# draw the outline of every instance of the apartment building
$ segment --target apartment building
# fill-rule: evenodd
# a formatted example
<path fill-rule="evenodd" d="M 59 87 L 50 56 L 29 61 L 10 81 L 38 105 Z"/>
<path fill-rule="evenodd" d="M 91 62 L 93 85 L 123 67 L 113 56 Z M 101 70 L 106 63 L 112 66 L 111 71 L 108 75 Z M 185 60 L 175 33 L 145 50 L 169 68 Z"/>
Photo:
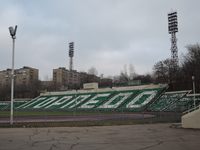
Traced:
<path fill-rule="evenodd" d="M 32 84 L 36 81 L 38 81 L 38 78 L 39 70 L 37 69 L 25 66 L 24 67 L 19 69 L 15 69 L 14 73 L 15 77 L 15 83 L 16 87 L 18 85 L 25 85 L 27 86 Z M 2 87 L 6 86 L 10 86 L 11 82 L 11 69 L 7 69 L 7 70 L 0 71 L 0 86 Z"/>
<path fill-rule="evenodd" d="M 61 67 L 57 69 L 53 69 L 53 80 L 54 84 L 58 89 L 62 88 L 65 89 L 69 89 L 77 87 L 81 86 L 80 85 L 80 79 L 79 72 L 78 72 L 75 70 L 70 71 L 63 67 Z"/>
<path fill-rule="evenodd" d="M 100 80 L 100 78 L 95 75 L 92 75 L 85 72 L 78 72 L 75 70 L 70 71 L 63 67 L 61 67 L 57 69 L 53 69 L 53 80 L 54 84 L 57 88 L 58 89 L 64 89 L 62 90 L 71 89 L 75 89 L 82 88 L 83 84 L 84 83 L 95 82 L 99 82 Z"/>

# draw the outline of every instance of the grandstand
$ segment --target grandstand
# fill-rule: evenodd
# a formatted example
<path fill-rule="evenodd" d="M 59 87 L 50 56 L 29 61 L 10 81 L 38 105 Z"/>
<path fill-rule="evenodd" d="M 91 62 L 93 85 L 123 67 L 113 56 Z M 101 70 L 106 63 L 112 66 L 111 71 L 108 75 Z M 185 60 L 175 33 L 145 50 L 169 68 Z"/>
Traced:
<path fill-rule="evenodd" d="M 10 108 L 10 101 L 0 101 L 0 111 L 9 110 Z M 16 108 L 23 104 L 27 102 L 27 99 L 26 101 L 22 100 L 16 100 L 18 101 L 15 100 L 13 104 L 14 104 L 14 108 Z"/>
<path fill-rule="evenodd" d="M 161 93 L 165 91 L 167 86 L 165 85 L 151 85 L 147 86 L 143 86 L 122 88 L 114 88 L 110 89 L 110 88 L 105 89 L 87 90 L 72 91 L 62 92 L 50 92 L 41 94 L 40 96 L 32 100 L 17 107 L 15 107 L 15 109 L 20 110 L 74 110 L 72 109 L 81 110 L 100 110 L 104 111 L 114 110 L 118 111 L 122 110 L 129 111 L 141 111 L 145 105 L 158 98 Z"/>
<path fill-rule="evenodd" d="M 182 112 L 189 109 L 193 107 L 194 100 L 194 96 L 188 91 L 165 92 L 167 89 L 167 85 L 142 85 L 144 86 L 117 87 L 101 89 L 87 90 L 70 91 L 56 92 L 49 92 L 43 93 L 39 96 L 29 101 L 14 101 L 14 109 L 18 111 L 31 111 L 29 110 L 38 111 L 36 110 L 43 111 L 71 111 L 75 110 L 80 111 L 114 111 L 123 112 L 121 111 L 134 112 L 146 111 L 155 112 Z M 0 110 L 2 111 L 10 109 L 10 102 L 0 102 Z M 200 95 L 196 95 L 196 104 L 199 105 L 200 101 Z"/>
<path fill-rule="evenodd" d="M 192 94 L 188 94 L 180 100 L 178 104 L 178 106 L 181 108 L 185 108 L 181 110 L 186 111 L 192 109 L 194 106 L 194 98 L 195 100 L 196 106 L 199 106 L 200 104 L 200 94 L 194 94 L 196 95 Z"/>
<path fill-rule="evenodd" d="M 7 110 L 9 106 L 10 103 L 8 102 L 0 102 L 0 110 Z"/>
<path fill-rule="evenodd" d="M 179 106 L 183 106 L 185 105 L 182 104 L 186 102 L 180 100 L 185 97 L 185 96 L 191 92 L 192 91 L 175 91 L 173 92 L 166 92 L 162 95 L 161 96 L 158 100 L 153 102 L 148 108 L 149 111 L 183 111 L 185 110 L 185 106 L 184 108 L 182 107 L 182 108 Z M 187 100 L 190 101 L 190 99 Z"/>

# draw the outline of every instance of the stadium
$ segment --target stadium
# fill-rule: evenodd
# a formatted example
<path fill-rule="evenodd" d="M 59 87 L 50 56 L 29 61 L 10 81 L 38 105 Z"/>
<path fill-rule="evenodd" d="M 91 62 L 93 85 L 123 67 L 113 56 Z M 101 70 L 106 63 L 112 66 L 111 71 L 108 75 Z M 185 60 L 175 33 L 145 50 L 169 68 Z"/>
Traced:
<path fill-rule="evenodd" d="M 198 2 L 165 2 L 153 1 L 149 3 L 145 1 L 93 1 L 76 2 L 68 1 L 49 1 L 38 2 L 6 2 L 2 2 L 1 16 L 2 20 L 1 41 L 1 49 L 6 50 L 7 44 L 4 40 L 7 33 L 2 32 L 11 22 L 19 24 L 8 27 L 12 42 L 12 69 L 0 70 L 0 150 L 40 150 L 61 150 L 65 149 L 72 150 L 134 150 L 167 150 L 171 149 L 182 150 L 199 150 L 200 124 L 200 44 L 189 44 L 200 39 L 196 30 L 198 26 L 198 18 L 194 24 L 189 25 L 198 13 Z M 164 16 L 169 7 L 177 7 L 184 18 L 179 20 L 185 24 L 181 30 L 185 30 L 180 37 L 181 48 L 177 46 L 178 21 L 177 10 L 171 10 L 168 14 L 168 32 L 170 36 L 171 48 L 171 58 L 157 61 L 167 55 L 165 41 Z M 25 66 L 19 69 L 15 69 L 15 42 L 18 25 L 21 31 L 17 49 L 17 56 L 22 63 L 17 62 L 16 66 L 26 64 L 34 67 Z M 68 54 L 69 68 L 59 66 L 66 66 L 65 61 L 62 57 L 66 55 L 66 51 L 62 52 L 63 46 L 66 41 L 70 42 Z M 1 56 L 2 62 L 1 67 L 5 68 L 8 64 L 7 60 L 8 56 L 3 54 Z M 76 49 L 79 55 L 76 62 L 79 66 L 74 65 L 74 54 L 75 48 L 74 43 L 78 43 Z M 179 58 L 178 49 L 182 50 L 185 44 L 187 52 Z M 117 75 L 119 67 L 124 63 L 124 70 Z M 49 68 L 53 68 L 52 77 L 48 78 Z M 140 74 L 136 73 L 133 64 L 137 66 L 136 70 L 140 70 Z M 99 76 L 96 67 L 100 67 L 101 74 Z M 92 65 L 88 72 L 84 70 L 90 65 Z M 125 63 L 129 63 L 129 70 L 127 73 L 127 67 Z M 40 76 L 38 67 L 44 73 Z M 150 72 L 151 63 L 155 63 Z M 42 75 L 47 75 L 42 80 Z"/>
<path fill-rule="evenodd" d="M 94 74 L 80 73 L 73 69 L 74 46 L 74 42 L 69 42 L 69 70 L 67 70 L 63 67 L 57 69 L 53 69 L 53 78 L 52 82 L 43 82 L 47 85 L 53 85 L 58 92 L 45 92 L 40 94 L 39 96 L 27 101 L 23 100 L 14 100 L 14 80 L 22 82 L 21 86 L 25 85 L 25 78 L 21 72 L 26 72 L 26 70 L 19 70 L 20 74 L 20 77 L 15 79 L 14 66 L 13 62 L 12 69 L 10 76 L 11 82 L 11 91 L 10 102 L 2 101 L 0 104 L 1 118 L 0 123 L 5 124 L 9 124 L 9 115 L 10 117 L 10 124 L 13 125 L 13 109 L 14 111 L 14 120 L 15 124 L 35 122 L 37 123 L 50 122 L 77 122 L 86 122 L 87 125 L 90 122 L 99 121 L 97 125 L 105 122 L 114 121 L 121 124 L 134 123 L 150 123 L 154 122 L 158 123 L 163 122 L 182 122 L 182 127 L 189 128 L 200 128 L 199 112 L 200 94 L 195 94 L 195 78 L 194 74 L 192 75 L 193 87 L 193 95 L 190 90 L 182 91 L 173 91 L 172 88 L 179 79 L 179 62 L 176 33 L 178 32 L 177 11 L 173 11 L 168 14 L 168 30 L 171 37 L 171 59 L 168 59 L 168 64 L 167 68 L 163 69 L 163 63 L 159 62 L 153 67 L 157 69 L 157 78 L 163 78 L 166 80 L 157 80 L 157 82 L 148 82 L 153 84 L 142 85 L 140 80 L 133 79 L 131 80 L 126 76 L 127 72 L 125 70 L 125 83 L 130 86 L 119 87 L 115 87 L 111 79 L 111 88 L 98 88 L 98 83 L 90 83 L 87 78 L 101 79 Z M 14 28 L 9 26 L 9 31 L 13 41 L 13 53 L 14 51 L 14 46 L 15 36 L 17 29 L 17 24 Z M 5 70 L 2 74 L 4 80 L 8 74 Z M 138 85 L 128 84 L 135 81 L 140 81 Z M 36 82 L 38 75 L 38 70 L 35 69 Z M 30 69 L 28 66 L 21 69 Z M 30 74 L 30 78 L 33 78 L 33 74 Z M 123 80 L 118 83 L 123 84 Z M 84 84 L 83 88 L 79 85 Z M 29 72 L 33 72 L 34 68 Z M 167 74 L 167 76 L 163 76 L 163 74 Z M 28 90 L 31 87 L 27 86 Z M 71 90 L 73 89 L 80 89 L 78 90 Z"/>
<path fill-rule="evenodd" d="M 95 84 L 91 82 L 90 89 L 75 90 L 69 91 L 40 93 L 40 96 L 28 101 L 18 100 L 14 101 L 14 123 L 20 125 L 20 124 L 33 125 L 34 122 L 41 126 L 42 126 L 44 122 L 52 124 L 55 123 L 71 123 L 79 125 L 81 121 L 86 125 L 90 125 L 92 121 L 94 125 L 102 125 L 107 122 L 114 121 L 118 124 L 122 124 L 137 123 L 180 122 L 182 114 L 191 114 L 187 113 L 194 109 L 194 95 L 189 93 L 192 91 L 180 91 L 166 92 L 169 86 L 160 84 L 156 85 L 143 85 L 139 86 L 117 87 L 100 89 L 91 87 Z M 4 125 L 9 124 L 9 118 L 10 102 L 0 102 L 1 118 L 0 122 Z M 195 97 L 196 105 L 198 106 L 200 102 L 200 95 L 196 94 Z"/>
<path fill-rule="evenodd" d="M 199 131 L 194 129 L 199 127 L 199 111 L 200 95 L 196 94 L 195 96 L 197 107 L 194 108 L 194 95 L 189 91 L 179 91 L 167 92 L 168 85 L 149 85 L 122 87 L 117 87 L 102 89 L 91 89 L 57 92 L 51 92 L 41 93 L 40 96 L 28 101 L 14 101 L 14 123 L 10 129 L 9 118 L 10 102 L 0 102 L 0 126 L 1 140 L 0 144 L 2 149 L 71 149 L 110 149 L 158 149 L 162 150 L 175 148 L 179 150 L 186 149 L 199 149 Z M 180 123 L 182 120 L 182 125 L 173 123 Z M 194 128 L 192 130 L 182 128 Z"/>

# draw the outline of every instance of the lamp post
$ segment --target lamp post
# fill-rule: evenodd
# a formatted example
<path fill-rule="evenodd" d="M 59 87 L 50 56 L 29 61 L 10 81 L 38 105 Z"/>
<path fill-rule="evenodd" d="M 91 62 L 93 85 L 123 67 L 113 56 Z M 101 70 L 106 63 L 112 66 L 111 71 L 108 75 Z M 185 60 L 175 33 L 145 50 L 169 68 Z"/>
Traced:
<path fill-rule="evenodd" d="M 192 76 L 193 88 L 193 95 L 194 107 L 196 106 L 195 95 L 195 76 Z"/>
<path fill-rule="evenodd" d="M 12 48 L 12 64 L 11 79 L 11 101 L 10 116 L 10 125 L 13 125 L 13 106 L 14 92 L 14 56 L 15 44 L 16 34 L 17 28 L 17 24 L 14 29 L 11 25 L 11 27 L 9 27 L 9 31 L 12 38 L 13 43 Z"/>

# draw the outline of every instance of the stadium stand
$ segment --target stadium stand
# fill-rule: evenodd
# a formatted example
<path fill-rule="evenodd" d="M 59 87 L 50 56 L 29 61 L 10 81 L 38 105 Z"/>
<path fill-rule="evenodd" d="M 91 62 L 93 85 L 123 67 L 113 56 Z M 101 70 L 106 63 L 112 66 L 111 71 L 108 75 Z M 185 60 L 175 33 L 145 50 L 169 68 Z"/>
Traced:
<path fill-rule="evenodd" d="M 0 111 L 9 110 L 10 110 L 10 101 L 0 101 Z M 27 102 L 28 101 L 14 101 L 13 105 L 14 103 L 14 108 L 16 108 L 23 104 Z"/>
<path fill-rule="evenodd" d="M 158 100 L 153 102 L 148 108 L 149 111 L 184 111 L 186 106 L 185 103 L 186 105 L 185 101 L 182 101 L 182 99 L 186 97 L 187 94 L 191 92 L 192 91 L 177 91 L 173 92 L 167 92 L 162 95 Z M 184 109 L 183 107 L 184 105 Z"/>
<path fill-rule="evenodd" d="M 28 110 L 42 110 L 59 111 L 57 110 L 71 111 L 75 110 L 92 111 L 127 111 L 133 112 L 140 111 L 151 111 L 156 112 L 165 111 L 169 112 L 171 111 L 182 112 L 193 108 L 194 104 L 194 95 L 189 93 L 191 91 L 185 91 L 165 92 L 168 86 L 164 85 L 152 85 L 150 86 L 140 86 L 128 87 L 118 88 L 120 87 L 110 89 L 110 88 L 105 89 L 91 90 L 68 91 L 62 92 L 49 92 L 43 93 L 39 96 L 29 101 L 14 101 L 14 109 L 19 111 Z M 10 102 L 0 102 L 0 109 L 1 111 L 10 109 Z M 200 104 L 200 94 L 196 94 L 195 97 L 196 106 Z"/>
<path fill-rule="evenodd" d="M 194 98 L 195 100 L 195 105 L 198 106 L 200 105 L 200 94 L 194 94 L 196 95 L 192 94 L 188 94 L 180 100 L 177 105 L 179 106 L 180 109 L 181 107 L 182 112 L 185 111 L 192 109 L 194 106 Z"/>
<path fill-rule="evenodd" d="M 7 108 L 11 105 L 10 104 L 9 102 L 0 102 L 0 110 L 4 110 L 9 109 Z"/>
<path fill-rule="evenodd" d="M 40 96 L 34 99 L 15 108 L 15 109 L 20 110 L 74 110 L 72 109 L 81 110 L 101 110 L 105 111 L 114 110 L 118 111 L 122 110 L 133 111 L 137 111 L 142 110 L 142 108 L 152 101 L 153 101 L 159 97 L 161 93 L 165 91 L 167 86 L 165 85 L 152 85 L 148 86 L 142 86 L 122 88 L 102 89 L 86 91 L 84 90 L 75 91 L 59 92 L 51 92 L 41 94 Z"/>

